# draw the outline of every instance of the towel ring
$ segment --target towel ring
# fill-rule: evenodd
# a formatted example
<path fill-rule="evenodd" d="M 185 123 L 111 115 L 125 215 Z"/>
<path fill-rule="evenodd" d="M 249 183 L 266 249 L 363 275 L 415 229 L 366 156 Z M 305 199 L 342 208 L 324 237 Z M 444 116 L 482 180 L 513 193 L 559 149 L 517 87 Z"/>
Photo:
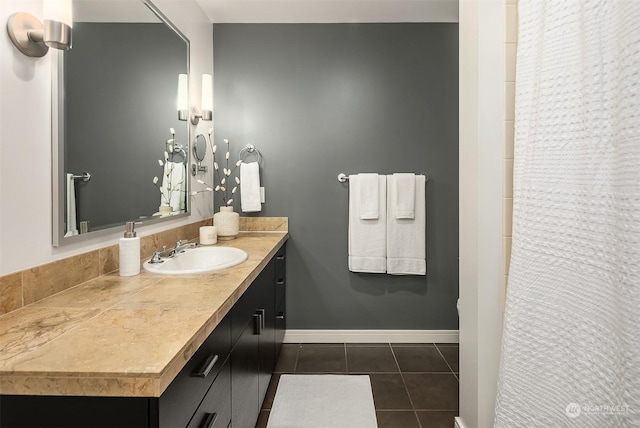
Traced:
<path fill-rule="evenodd" d="M 240 150 L 239 155 L 239 159 L 245 162 L 243 158 L 244 155 L 248 155 L 252 154 L 256 155 L 258 159 L 257 162 L 262 165 L 262 155 L 260 151 L 252 144 L 250 143 Z"/>

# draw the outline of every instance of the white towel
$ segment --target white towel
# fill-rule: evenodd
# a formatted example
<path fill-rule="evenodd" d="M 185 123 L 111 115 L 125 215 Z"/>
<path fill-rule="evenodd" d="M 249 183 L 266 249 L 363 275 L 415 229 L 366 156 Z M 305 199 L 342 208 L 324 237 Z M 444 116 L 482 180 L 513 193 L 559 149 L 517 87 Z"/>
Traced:
<path fill-rule="evenodd" d="M 359 200 L 359 209 L 360 219 L 379 219 L 379 174 L 373 173 L 362 173 L 358 175 L 359 185 L 354 187 L 354 189 Z"/>
<path fill-rule="evenodd" d="M 393 173 L 394 178 L 393 182 L 395 186 L 394 199 L 389 201 L 389 203 L 395 205 L 395 219 L 415 219 L 415 207 L 416 195 L 415 191 L 416 177 L 414 173 Z"/>
<path fill-rule="evenodd" d="M 261 212 L 259 165 L 256 161 L 250 163 L 242 163 L 240 166 L 240 179 L 241 201 L 241 208 L 242 212 Z"/>
<path fill-rule="evenodd" d="M 386 273 L 386 178 L 383 174 L 378 176 L 378 207 L 379 215 L 377 219 L 360 219 L 359 194 L 358 187 L 361 183 L 359 175 L 350 175 L 349 180 L 349 203 L 348 262 L 349 270 L 355 272 Z"/>
<path fill-rule="evenodd" d="M 166 161 L 164 167 L 164 173 L 163 175 L 161 205 L 169 204 L 174 212 L 180 212 L 185 210 L 186 193 L 185 178 L 186 173 L 184 163 L 180 162 L 174 162 Z"/>
<path fill-rule="evenodd" d="M 426 217 L 425 194 L 425 175 L 417 175 L 415 179 L 415 219 L 396 219 L 396 207 L 390 202 L 387 207 L 387 273 L 394 275 L 426 275 Z M 387 180 L 388 200 L 396 200 L 396 190 L 395 179 L 393 175 L 388 175 Z"/>
<path fill-rule="evenodd" d="M 67 237 L 71 236 L 78 235 L 77 222 L 76 202 L 75 197 L 75 181 L 73 178 L 73 174 L 67 173 L 66 176 L 66 232 L 64 236 Z"/>

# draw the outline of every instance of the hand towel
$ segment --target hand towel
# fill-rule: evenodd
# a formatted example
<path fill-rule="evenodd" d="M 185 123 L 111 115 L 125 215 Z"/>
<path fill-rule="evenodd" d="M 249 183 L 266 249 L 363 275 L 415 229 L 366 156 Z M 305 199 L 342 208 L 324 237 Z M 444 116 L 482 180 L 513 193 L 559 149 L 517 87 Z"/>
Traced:
<path fill-rule="evenodd" d="M 66 232 L 64 236 L 67 237 L 71 236 L 78 235 L 77 222 L 77 216 L 75 194 L 75 181 L 72 173 L 67 173 L 66 176 Z"/>
<path fill-rule="evenodd" d="M 360 219 L 379 219 L 379 174 L 373 173 L 367 173 L 363 174 L 358 174 L 359 185 L 354 187 L 358 194 L 356 195 L 359 199 L 359 211 Z"/>
<path fill-rule="evenodd" d="M 240 166 L 240 179 L 241 201 L 241 208 L 242 212 L 261 212 L 259 165 L 256 161 L 250 163 L 242 163 Z"/>
<path fill-rule="evenodd" d="M 415 179 L 415 214 L 414 219 L 396 219 L 396 206 L 391 203 L 387 204 L 387 273 L 394 275 L 426 275 L 426 217 L 425 194 L 425 175 L 417 175 Z M 397 200 L 395 178 L 390 174 L 387 178 L 388 200 Z"/>
<path fill-rule="evenodd" d="M 379 215 L 377 219 L 360 219 L 360 210 L 359 188 L 362 179 L 357 175 L 350 175 L 349 180 L 349 219 L 348 242 L 348 262 L 349 270 L 353 272 L 386 273 L 386 176 L 378 175 L 378 209 Z"/>
<path fill-rule="evenodd" d="M 416 193 L 415 191 L 416 175 L 412 173 L 395 173 L 393 182 L 395 186 L 394 200 L 390 200 L 390 203 L 395 205 L 395 219 L 415 219 L 415 207 Z"/>
<path fill-rule="evenodd" d="M 167 204 L 172 207 L 172 211 L 178 213 L 185 210 L 186 193 L 185 178 L 186 173 L 185 164 L 181 162 L 177 162 L 165 161 L 164 168 L 163 180 L 161 189 L 162 193 L 161 201 L 161 205 Z"/>

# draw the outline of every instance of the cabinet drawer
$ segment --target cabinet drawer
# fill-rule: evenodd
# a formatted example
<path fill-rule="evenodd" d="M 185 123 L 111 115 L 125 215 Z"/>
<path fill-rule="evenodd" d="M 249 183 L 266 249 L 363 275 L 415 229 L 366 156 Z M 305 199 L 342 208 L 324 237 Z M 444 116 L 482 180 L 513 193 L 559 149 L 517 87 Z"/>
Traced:
<path fill-rule="evenodd" d="M 274 283 L 275 289 L 275 306 L 279 306 L 284 299 L 286 291 L 286 272 L 284 269 L 276 275 Z"/>
<path fill-rule="evenodd" d="M 188 362 L 161 396 L 159 400 L 159 421 L 160 428 L 185 427 L 189 421 L 222 367 L 230 352 L 230 317 L 225 317 Z"/>
<path fill-rule="evenodd" d="M 273 293 L 273 284 L 275 261 L 272 259 L 235 304 L 231 312 L 231 340 L 232 346 L 234 346 L 247 324 L 253 320 L 253 316 L 259 308 L 263 307 L 264 294 L 269 292 Z"/>
<path fill-rule="evenodd" d="M 286 301 L 284 298 L 280 303 L 276 310 L 275 330 L 276 360 L 278 359 L 283 341 L 286 329 Z"/>
<path fill-rule="evenodd" d="M 286 242 L 277 252 L 274 258 L 275 258 L 276 267 L 275 268 L 276 274 L 278 274 L 285 268 L 286 264 Z"/>
<path fill-rule="evenodd" d="M 227 428 L 231 420 L 231 388 L 230 365 L 230 359 L 228 357 L 219 373 L 190 422 L 187 428 Z"/>

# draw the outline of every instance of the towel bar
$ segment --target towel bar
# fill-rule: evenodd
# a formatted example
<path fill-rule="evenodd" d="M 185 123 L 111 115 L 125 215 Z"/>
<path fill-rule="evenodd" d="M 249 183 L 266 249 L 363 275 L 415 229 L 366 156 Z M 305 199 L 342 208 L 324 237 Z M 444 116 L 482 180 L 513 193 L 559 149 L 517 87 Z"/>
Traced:
<path fill-rule="evenodd" d="M 90 181 L 91 177 L 91 175 L 89 172 L 85 172 L 79 175 L 73 174 L 72 177 L 75 180 L 79 180 L 80 178 L 83 182 L 87 182 Z"/>
<path fill-rule="evenodd" d="M 339 173 L 337 177 L 338 182 L 343 183 L 347 182 L 349 180 L 349 176 L 344 173 Z M 421 173 L 423 174 L 416 174 L 419 175 L 424 175 L 425 177 L 425 181 L 428 181 L 429 177 L 427 174 Z"/>

